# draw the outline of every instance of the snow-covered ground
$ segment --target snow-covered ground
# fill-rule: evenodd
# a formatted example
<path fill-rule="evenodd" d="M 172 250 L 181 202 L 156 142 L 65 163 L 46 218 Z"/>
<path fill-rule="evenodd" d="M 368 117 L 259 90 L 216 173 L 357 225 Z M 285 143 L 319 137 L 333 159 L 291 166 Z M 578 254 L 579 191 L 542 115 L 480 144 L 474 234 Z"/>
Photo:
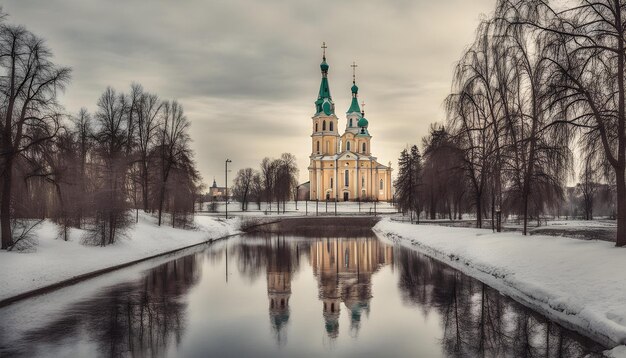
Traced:
<path fill-rule="evenodd" d="M 626 249 L 615 247 L 612 243 L 601 241 L 585 241 L 562 237 L 535 235 L 525 237 L 516 232 L 494 233 L 487 229 L 458 228 L 430 225 L 413 225 L 384 219 L 374 227 L 374 231 L 381 237 L 428 254 L 480 280 L 519 301 L 554 319 L 567 327 L 578 331 L 610 347 L 622 345 L 626 342 Z M 610 352 L 616 356 L 626 353 L 626 348 L 620 347 Z"/>
<path fill-rule="evenodd" d="M 33 235 L 38 242 L 33 252 L 0 251 L 0 300 L 66 280 L 84 274 L 148 257 L 225 236 L 238 233 L 239 219 L 231 219 L 227 221 L 205 216 L 196 216 L 195 221 L 196 230 L 187 230 L 172 228 L 165 225 L 158 227 L 154 218 L 146 214 L 140 214 L 138 223 L 133 225 L 115 244 L 103 247 L 81 245 L 82 230 L 72 229 L 69 241 L 58 239 L 58 226 L 47 219 L 34 230 Z"/>

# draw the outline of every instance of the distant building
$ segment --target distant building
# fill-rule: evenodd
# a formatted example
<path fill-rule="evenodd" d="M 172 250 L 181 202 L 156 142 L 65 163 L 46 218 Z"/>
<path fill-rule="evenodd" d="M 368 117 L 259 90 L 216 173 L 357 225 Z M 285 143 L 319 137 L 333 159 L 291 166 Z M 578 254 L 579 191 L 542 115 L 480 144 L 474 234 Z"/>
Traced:
<path fill-rule="evenodd" d="M 297 194 L 297 200 L 302 201 L 308 200 L 310 196 L 310 182 L 306 182 L 302 184 L 301 183 L 298 187 Z"/>
<path fill-rule="evenodd" d="M 315 103 L 316 109 L 315 114 L 312 118 L 312 145 L 309 169 L 310 188 L 309 195 L 311 200 L 327 200 L 354 201 L 358 200 L 391 201 L 392 197 L 391 167 L 379 163 L 372 153 L 370 145 L 371 137 L 368 129 L 369 123 L 358 103 L 358 89 L 353 72 L 352 101 L 347 113 L 347 120 L 344 133 L 340 136 L 338 125 L 339 120 L 335 113 L 335 106 L 331 97 L 328 79 L 328 71 L 329 67 L 324 53 L 323 60 L 320 66 L 322 74 L 321 84 L 318 97 Z"/>
<path fill-rule="evenodd" d="M 212 185 L 209 189 L 209 198 L 207 198 L 211 201 L 224 201 L 226 196 L 226 192 L 227 188 L 223 187 L 218 187 L 215 178 Z M 230 200 L 232 197 L 232 187 L 229 191 L 228 189 L 228 196 Z"/>

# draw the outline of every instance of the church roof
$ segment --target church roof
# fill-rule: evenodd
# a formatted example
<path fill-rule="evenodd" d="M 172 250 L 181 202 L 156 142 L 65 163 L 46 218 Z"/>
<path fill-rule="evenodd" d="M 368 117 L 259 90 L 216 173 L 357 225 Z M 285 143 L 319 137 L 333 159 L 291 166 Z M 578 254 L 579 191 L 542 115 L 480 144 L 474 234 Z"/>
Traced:
<path fill-rule="evenodd" d="M 322 77 L 319 91 L 317 100 L 315 101 L 316 109 L 316 116 L 322 113 L 328 116 L 334 113 L 334 104 L 331 97 L 328 79 L 328 72 L 329 66 L 326 61 L 325 52 L 326 47 L 325 42 L 322 47 L 324 49 L 323 60 L 320 66 Z"/>
<path fill-rule="evenodd" d="M 361 110 L 359 106 L 358 100 L 356 96 L 353 96 L 352 99 L 351 104 L 347 112 L 345 113 L 359 113 L 360 115 Z"/>

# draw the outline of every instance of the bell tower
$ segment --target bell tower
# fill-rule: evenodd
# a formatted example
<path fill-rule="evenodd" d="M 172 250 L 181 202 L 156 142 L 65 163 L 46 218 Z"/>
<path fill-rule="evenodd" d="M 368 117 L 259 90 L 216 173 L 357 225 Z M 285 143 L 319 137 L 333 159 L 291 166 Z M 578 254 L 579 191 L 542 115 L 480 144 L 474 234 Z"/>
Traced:
<path fill-rule="evenodd" d="M 331 96 L 328 80 L 328 72 L 329 66 L 327 62 L 325 52 L 327 47 L 324 42 L 322 46 L 323 52 L 323 60 L 320 66 L 322 77 L 318 97 L 315 103 L 315 114 L 312 118 L 312 145 L 311 158 L 321 156 L 335 155 L 338 150 L 338 140 L 339 136 L 337 126 L 338 119 L 335 113 L 335 106 Z"/>

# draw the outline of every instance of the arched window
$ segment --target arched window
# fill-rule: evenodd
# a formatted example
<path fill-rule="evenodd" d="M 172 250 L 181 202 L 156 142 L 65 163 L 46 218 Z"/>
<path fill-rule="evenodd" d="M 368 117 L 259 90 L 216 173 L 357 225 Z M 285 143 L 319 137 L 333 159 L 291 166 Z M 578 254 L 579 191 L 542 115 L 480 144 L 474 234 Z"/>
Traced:
<path fill-rule="evenodd" d="M 325 131 L 326 129 L 326 122 L 324 119 L 322 126 L 322 131 Z"/>
<path fill-rule="evenodd" d="M 382 178 L 380 181 L 380 190 L 383 190 L 384 188 L 384 183 Z"/>
<path fill-rule="evenodd" d="M 365 153 L 366 153 L 366 143 L 362 143 L 362 152 Z"/>
<path fill-rule="evenodd" d="M 345 170 L 345 186 L 349 186 L 349 170 Z"/>
<path fill-rule="evenodd" d="M 317 133 L 318 129 L 318 124 L 316 121 L 315 126 L 315 130 Z"/>
<path fill-rule="evenodd" d="M 347 146 L 347 150 L 350 151 L 350 144 L 349 140 L 346 144 Z"/>
<path fill-rule="evenodd" d="M 352 127 L 353 125 L 353 119 L 350 119 L 349 126 Z"/>
<path fill-rule="evenodd" d="M 318 140 L 316 143 L 316 150 L 319 155 L 320 149 L 320 143 Z"/>
<path fill-rule="evenodd" d="M 333 189 L 333 177 L 331 177 L 330 180 L 330 189 Z"/>
<path fill-rule="evenodd" d="M 329 130 L 332 131 L 333 131 L 334 127 L 333 129 L 333 124 L 332 120 L 329 124 Z"/>

